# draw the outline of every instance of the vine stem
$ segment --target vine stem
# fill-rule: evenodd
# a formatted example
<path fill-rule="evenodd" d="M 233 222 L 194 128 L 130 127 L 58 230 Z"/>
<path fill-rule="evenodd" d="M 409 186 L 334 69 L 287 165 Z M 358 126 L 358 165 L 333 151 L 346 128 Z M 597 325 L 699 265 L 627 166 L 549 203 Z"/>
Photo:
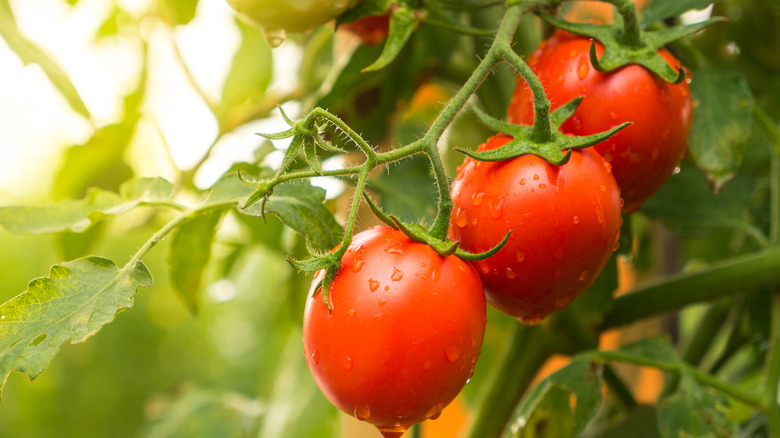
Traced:
<path fill-rule="evenodd" d="M 618 12 L 621 16 L 623 20 L 623 34 L 621 37 L 622 42 L 627 45 L 633 47 L 641 47 L 641 27 L 636 12 L 636 6 L 633 0 L 604 0 L 617 7 Z"/>

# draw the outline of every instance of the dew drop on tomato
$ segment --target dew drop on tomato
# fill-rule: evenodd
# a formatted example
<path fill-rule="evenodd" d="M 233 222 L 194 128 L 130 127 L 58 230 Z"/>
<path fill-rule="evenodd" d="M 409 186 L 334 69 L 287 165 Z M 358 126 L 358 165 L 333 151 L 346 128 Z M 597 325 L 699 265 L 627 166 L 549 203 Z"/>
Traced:
<path fill-rule="evenodd" d="M 434 420 L 437 419 L 441 415 L 443 408 L 443 404 L 440 402 L 431 407 L 426 413 L 426 417 L 430 420 Z"/>
<path fill-rule="evenodd" d="M 574 225 L 579 224 L 580 220 L 578 216 L 574 216 L 573 219 L 573 223 L 576 224 Z"/>
<path fill-rule="evenodd" d="M 589 273 L 587 270 L 585 270 L 579 275 L 578 280 L 580 281 L 584 281 L 587 277 Z"/>
<path fill-rule="evenodd" d="M 468 221 L 467 219 L 467 215 L 465 211 L 459 208 L 458 209 L 455 214 L 455 222 L 457 226 L 462 228 L 466 226 Z"/>
<path fill-rule="evenodd" d="M 589 62 L 587 58 L 585 57 L 581 57 L 578 63 L 578 65 L 577 72 L 580 79 L 584 79 L 588 74 L 590 69 L 589 66 Z"/>
<path fill-rule="evenodd" d="M 527 326 L 532 327 L 537 325 L 541 322 L 543 318 L 537 317 L 517 317 L 518 321 L 523 324 Z"/>
<path fill-rule="evenodd" d="M 359 420 L 364 421 L 370 418 L 370 408 L 366 406 L 355 406 L 354 409 L 354 416 Z"/>
<path fill-rule="evenodd" d="M 315 350 L 315 351 L 311 353 L 311 358 L 312 362 L 316 365 L 319 364 L 320 359 L 318 351 Z"/>
<path fill-rule="evenodd" d="M 485 194 L 484 192 L 477 192 L 479 193 L 475 193 L 472 197 L 472 204 L 475 206 L 479 206 L 482 202 L 484 198 Z"/>
<path fill-rule="evenodd" d="M 353 367 L 353 362 L 351 357 L 346 357 L 344 361 L 343 362 L 343 368 L 346 370 L 351 370 Z"/>
<path fill-rule="evenodd" d="M 524 253 L 520 251 L 516 251 L 516 259 L 518 263 L 523 262 L 525 259 L 525 255 Z"/>
<path fill-rule="evenodd" d="M 368 282 L 370 291 L 373 292 L 375 292 L 378 288 L 380 284 L 380 282 L 374 279 L 369 279 Z"/>
<path fill-rule="evenodd" d="M 403 278 L 404 274 L 402 271 L 397 268 L 394 268 L 391 276 L 391 280 L 395 281 L 399 281 Z"/>
<path fill-rule="evenodd" d="M 556 299 L 554 303 L 555 306 L 560 309 L 564 308 L 572 301 L 572 297 L 569 296 Z"/>
<path fill-rule="evenodd" d="M 460 356 L 460 349 L 454 346 L 453 346 L 446 348 L 445 353 L 446 359 L 451 363 L 455 363 Z"/>
<path fill-rule="evenodd" d="M 517 277 L 517 273 L 512 269 L 513 268 L 507 267 L 505 271 L 506 278 L 513 279 Z"/>
<path fill-rule="evenodd" d="M 378 426 L 377 428 L 384 438 L 398 438 L 402 437 L 408 428 L 408 426 L 398 426 L 392 427 Z"/>

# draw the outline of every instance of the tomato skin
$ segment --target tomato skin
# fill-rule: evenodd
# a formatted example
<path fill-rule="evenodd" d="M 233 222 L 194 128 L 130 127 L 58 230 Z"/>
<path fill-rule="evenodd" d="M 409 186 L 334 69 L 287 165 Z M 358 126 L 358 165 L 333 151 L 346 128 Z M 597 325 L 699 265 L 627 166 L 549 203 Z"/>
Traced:
<path fill-rule="evenodd" d="M 559 31 L 541 45 L 528 59 L 528 64 L 541 81 L 554 110 L 579 95 L 586 96 L 575 113 L 560 129 L 567 134 L 587 135 L 605 131 L 627 120 L 634 123 L 594 148 L 611 164 L 614 176 L 620 186 L 625 204 L 622 211 L 627 214 L 637 211 L 645 201 L 659 189 L 674 171 L 680 159 L 687 154 L 688 140 L 692 122 L 692 99 L 687 81 L 676 85 L 666 83 L 641 66 L 629 65 L 607 74 L 600 73 L 591 66 L 589 58 L 590 39 Z M 520 77 L 508 111 L 510 123 L 532 125 L 534 118 L 532 94 L 524 80 Z M 681 64 L 667 51 L 663 49 L 659 51 L 671 66 L 675 67 Z M 604 48 L 597 43 L 597 53 L 600 57 Z"/>
<path fill-rule="evenodd" d="M 230 5 L 236 12 L 239 17 L 250 23 L 263 29 L 266 33 L 291 32 L 304 32 L 315 28 L 334 18 L 356 4 L 356 0 L 227 0 Z"/>
<path fill-rule="evenodd" d="M 328 399 L 342 411 L 387 430 L 402 429 L 438 415 L 456 396 L 471 376 L 481 348 L 486 322 L 486 305 L 484 291 L 478 274 L 470 264 L 454 256 L 441 257 L 427 245 L 412 241 L 400 231 L 379 225 L 356 235 L 342 259 L 343 264 L 332 283 L 329 296 L 333 312 L 328 312 L 319 289 L 308 298 L 304 312 L 303 339 L 307 362 L 317 384 Z M 312 286 L 323 275 L 319 271 Z"/>
<path fill-rule="evenodd" d="M 495 163 L 479 162 L 467 157 L 451 187 L 454 204 L 449 236 L 460 243 L 460 247 L 471 252 L 482 252 L 496 245 L 510 229 L 514 231 L 504 247 L 494 255 L 474 264 L 484 283 L 489 303 L 499 310 L 520 319 L 525 324 L 534 325 L 551 313 L 564 307 L 588 288 L 605 266 L 617 243 L 621 222 L 619 190 L 608 165 L 598 153 L 589 148 L 572 152 L 571 161 L 560 167 L 552 166 L 533 154 Z M 490 139 L 478 149 L 489 150 L 505 145 L 512 137 L 501 134 Z"/>

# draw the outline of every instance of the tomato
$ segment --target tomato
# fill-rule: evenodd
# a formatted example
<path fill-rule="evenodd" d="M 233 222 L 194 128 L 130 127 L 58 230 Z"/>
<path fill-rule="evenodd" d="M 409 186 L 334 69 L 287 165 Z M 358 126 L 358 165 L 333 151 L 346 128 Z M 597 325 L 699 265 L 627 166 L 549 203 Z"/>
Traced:
<path fill-rule="evenodd" d="M 288 0 L 284 1 L 274 0 L 226 0 L 241 18 L 263 29 L 266 34 L 280 34 L 282 38 L 284 33 L 293 32 L 303 32 L 317 27 L 334 18 L 356 4 L 356 0 Z"/>
<path fill-rule="evenodd" d="M 359 37 L 364 45 L 371 46 L 377 45 L 387 38 L 389 31 L 390 15 L 376 15 L 359 19 L 339 26 L 339 28 L 349 32 Z"/>
<path fill-rule="evenodd" d="M 486 322 L 486 305 L 483 287 L 478 274 L 470 264 L 454 256 L 441 257 L 428 245 L 412 241 L 400 231 L 384 226 L 378 226 L 357 234 L 342 259 L 342 266 L 333 279 L 329 295 L 332 311 L 325 306 L 320 289 L 310 294 L 305 307 L 303 329 L 304 354 L 315 381 L 327 398 L 342 411 L 377 426 L 386 438 L 398 436 L 411 425 L 438 417 L 442 409 L 454 399 L 471 376 L 481 348 Z M 313 287 L 324 273 L 318 272 Z"/>
<path fill-rule="evenodd" d="M 666 83 L 641 66 L 629 65 L 607 74 L 602 74 L 592 68 L 589 58 L 590 39 L 558 31 L 528 58 L 528 64 L 540 79 L 554 109 L 580 95 L 586 96 L 575 113 L 560 129 L 567 134 L 588 135 L 604 131 L 626 121 L 635 123 L 595 147 L 611 165 L 625 202 L 623 213 L 636 212 L 645 201 L 659 189 L 674 171 L 679 161 L 687 152 L 688 138 L 692 122 L 692 101 L 688 84 L 684 82 L 676 85 Z M 531 125 L 534 119 L 532 95 L 525 81 L 520 78 L 508 111 L 510 122 Z M 660 53 L 672 67 L 680 63 L 667 51 L 662 49 Z M 598 43 L 596 47 L 599 57 L 604 50 Z"/>
<path fill-rule="evenodd" d="M 598 153 L 589 148 L 572 152 L 569 163 L 554 167 L 535 155 L 525 155 L 501 162 L 478 162 L 468 157 L 460 168 L 451 188 L 454 205 L 449 237 L 460 242 L 460 247 L 474 253 L 486 251 L 496 245 L 510 229 L 514 231 L 503 248 L 494 255 L 474 264 L 484 283 L 489 303 L 502 312 L 514 316 L 526 324 L 533 326 L 549 314 L 566 306 L 590 286 L 605 266 L 618 241 L 621 222 L 619 189 L 610 171 L 610 167 Z M 511 137 L 502 134 L 491 138 L 478 149 L 483 150 L 495 149 L 510 141 Z"/>

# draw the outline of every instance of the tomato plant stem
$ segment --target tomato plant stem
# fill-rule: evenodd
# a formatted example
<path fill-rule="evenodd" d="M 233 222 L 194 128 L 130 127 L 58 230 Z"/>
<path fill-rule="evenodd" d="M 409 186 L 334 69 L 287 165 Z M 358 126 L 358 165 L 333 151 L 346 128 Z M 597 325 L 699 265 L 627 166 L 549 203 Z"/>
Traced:
<path fill-rule="evenodd" d="M 606 365 L 603 369 L 603 377 L 604 381 L 608 387 L 627 411 L 629 411 L 637 407 L 637 403 L 630 391 L 618 374 L 614 371 L 613 367 Z"/>
<path fill-rule="evenodd" d="M 617 8 L 618 12 L 621 16 L 623 20 L 623 33 L 620 40 L 625 44 L 632 47 L 639 47 L 642 45 L 641 38 L 641 28 L 636 13 L 636 7 L 634 1 L 630 0 L 608 0 L 608 2 L 614 4 Z"/>
<path fill-rule="evenodd" d="M 768 419 L 768 424 L 769 436 L 772 438 L 780 438 L 780 402 L 778 398 L 780 395 L 780 290 L 775 288 L 772 299 L 772 322 L 771 343 L 767 360 L 765 365 L 766 373 L 764 400 L 765 400 L 765 413 Z"/>
<path fill-rule="evenodd" d="M 531 328 L 515 324 L 511 340 L 500 367 L 495 373 L 490 383 L 477 404 L 478 409 L 466 437 L 471 438 L 496 438 L 501 436 L 513 414 L 516 406 L 540 368 L 553 352 L 551 339 L 547 332 L 540 327 Z"/>
<path fill-rule="evenodd" d="M 717 262 L 704 269 L 695 272 L 673 275 L 660 282 L 639 288 L 630 293 L 615 298 L 613 309 L 606 315 L 602 330 L 626 325 L 641 319 L 679 309 L 690 304 L 709 301 L 732 294 L 736 291 L 748 291 L 780 284 L 780 273 L 777 268 L 780 264 L 780 247 L 773 247 L 762 251 Z"/>

